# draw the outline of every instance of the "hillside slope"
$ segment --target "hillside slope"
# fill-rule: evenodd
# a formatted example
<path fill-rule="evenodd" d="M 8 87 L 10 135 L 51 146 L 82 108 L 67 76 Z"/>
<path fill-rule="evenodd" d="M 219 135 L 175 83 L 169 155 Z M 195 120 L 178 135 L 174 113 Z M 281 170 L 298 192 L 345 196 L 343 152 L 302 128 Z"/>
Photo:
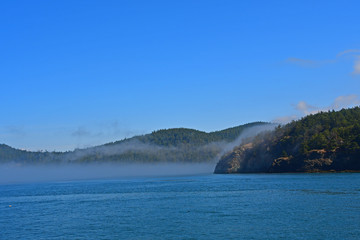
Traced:
<path fill-rule="evenodd" d="M 323 112 L 305 117 L 300 120 L 290 123 L 282 127 L 277 127 L 274 131 L 259 135 L 255 138 L 248 141 L 237 147 L 232 151 L 221 158 L 215 169 L 214 173 L 233 173 L 256 172 L 308 172 L 331 171 L 360 171 L 360 108 L 356 107 L 351 109 L 346 109 L 336 112 L 335 111 Z"/>

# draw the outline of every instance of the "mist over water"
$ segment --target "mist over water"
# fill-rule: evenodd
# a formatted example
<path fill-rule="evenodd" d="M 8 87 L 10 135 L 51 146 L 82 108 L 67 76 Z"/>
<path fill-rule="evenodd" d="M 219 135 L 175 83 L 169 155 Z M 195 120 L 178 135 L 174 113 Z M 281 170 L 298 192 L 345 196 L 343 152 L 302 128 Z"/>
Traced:
<path fill-rule="evenodd" d="M 266 131 L 270 131 L 275 128 L 276 124 L 269 124 L 267 125 L 257 126 L 246 129 L 232 142 L 213 142 L 203 146 L 198 146 L 203 150 L 210 149 L 215 146 L 221 151 L 218 157 L 207 162 L 201 163 L 102 163 L 89 163 L 83 164 L 72 162 L 74 163 L 35 165 L 18 165 L 14 163 L 0 165 L 0 184 L 22 183 L 29 182 L 69 181 L 93 179 L 110 179 L 121 178 L 144 177 L 158 177 L 173 176 L 196 175 L 212 174 L 218 161 L 222 155 L 230 151 L 235 147 L 240 145 L 244 140 L 255 136 L 261 132 Z M 107 146 L 101 146 L 90 149 L 81 150 L 77 152 L 75 151 L 71 157 L 73 160 L 91 154 L 103 154 L 104 156 L 124 153 L 131 150 L 150 152 L 155 152 L 161 150 L 175 151 L 181 149 L 176 147 L 168 147 L 158 146 L 142 143 L 136 140 L 132 140 L 123 144 Z"/>
<path fill-rule="evenodd" d="M 111 179 L 122 178 L 145 177 L 155 177 L 178 176 L 211 174 L 213 172 L 215 165 L 207 163 L 179 164 L 175 163 L 157 164 L 94 164 L 81 165 L 83 164 L 60 165 L 23 166 L 7 165 L 0 165 L 0 184 L 24 183 L 29 182 L 40 182 L 63 181 L 85 180 L 94 179 Z"/>

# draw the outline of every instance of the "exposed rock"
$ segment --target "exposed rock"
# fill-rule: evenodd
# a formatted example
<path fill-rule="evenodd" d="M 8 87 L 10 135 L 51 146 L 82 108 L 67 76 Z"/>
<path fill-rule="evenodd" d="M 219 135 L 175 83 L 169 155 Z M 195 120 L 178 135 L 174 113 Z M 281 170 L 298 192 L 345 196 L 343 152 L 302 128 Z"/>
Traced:
<path fill-rule="evenodd" d="M 317 172 L 360 171 L 360 107 L 356 107 L 351 109 L 344 109 L 340 111 L 324 112 L 308 116 L 283 126 L 279 126 L 272 132 L 263 133 L 254 137 L 236 148 L 231 152 L 222 157 L 215 169 L 214 173 L 238 173 L 261 172 L 275 173 L 290 172 Z"/>
<path fill-rule="evenodd" d="M 296 157 L 295 159 L 293 156 L 272 158 L 270 154 L 260 156 L 260 159 L 255 159 L 250 156 L 254 153 L 250 151 L 253 149 L 251 148 L 240 147 L 221 158 L 215 169 L 214 173 L 239 173 L 262 172 L 276 173 L 289 172 L 322 172 L 326 171 L 330 172 L 343 171 L 358 171 L 356 167 L 352 163 L 354 159 L 344 158 L 342 152 L 326 151 L 323 149 L 309 151 L 305 158 Z M 259 164 L 257 167 L 249 163 L 251 162 Z"/>
<path fill-rule="evenodd" d="M 240 161 L 242 154 L 240 149 L 236 149 L 238 150 L 235 150 L 229 154 L 223 157 L 216 166 L 214 173 L 237 173 L 240 167 Z"/>

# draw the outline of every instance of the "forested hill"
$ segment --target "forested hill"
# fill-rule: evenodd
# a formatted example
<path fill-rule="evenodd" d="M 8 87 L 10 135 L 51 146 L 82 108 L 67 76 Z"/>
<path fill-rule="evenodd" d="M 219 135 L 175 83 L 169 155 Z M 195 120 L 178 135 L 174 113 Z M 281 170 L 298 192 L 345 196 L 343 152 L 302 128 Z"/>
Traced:
<path fill-rule="evenodd" d="M 57 152 L 47 152 L 39 151 L 35 152 L 23 150 L 16 149 L 9 146 L 5 144 L 0 144 L 0 164 L 5 163 L 12 162 L 22 164 L 30 163 L 28 164 L 35 163 L 53 163 L 62 161 L 60 156 L 63 156 L 63 153 Z"/>
<path fill-rule="evenodd" d="M 219 131 L 216 131 L 208 133 L 192 129 L 182 128 L 165 129 L 152 132 L 151 134 L 141 135 L 143 136 L 137 136 L 130 139 L 118 141 L 117 142 L 105 144 L 106 145 L 114 145 L 122 143 L 128 141 L 137 140 L 143 143 L 169 147 L 172 146 L 179 146 L 184 145 L 199 146 L 207 144 L 214 142 L 218 142 L 222 141 L 231 142 L 235 140 L 244 130 L 249 128 L 258 126 L 269 125 L 269 123 L 261 122 L 254 122 Z"/>
<path fill-rule="evenodd" d="M 360 171 L 360 107 L 350 108 L 339 111 L 329 111 L 307 116 L 302 119 L 277 128 L 274 132 L 260 135 L 253 139 L 246 142 L 221 158 L 215 169 L 215 173 L 265 172 L 306 172 L 329 171 Z"/>
<path fill-rule="evenodd" d="M 138 136 L 85 149 L 77 149 L 73 151 L 65 152 L 34 152 L 21 150 L 12 148 L 4 144 L 0 144 L 0 163 L 34 164 L 55 163 L 70 163 L 113 162 L 149 163 L 164 162 L 213 162 L 224 150 L 227 147 L 245 130 L 254 127 L 268 126 L 270 123 L 259 122 L 255 122 L 223 130 L 208 133 L 201 131 L 191 129 L 181 128 L 170 129 L 155 131 L 149 134 Z"/>

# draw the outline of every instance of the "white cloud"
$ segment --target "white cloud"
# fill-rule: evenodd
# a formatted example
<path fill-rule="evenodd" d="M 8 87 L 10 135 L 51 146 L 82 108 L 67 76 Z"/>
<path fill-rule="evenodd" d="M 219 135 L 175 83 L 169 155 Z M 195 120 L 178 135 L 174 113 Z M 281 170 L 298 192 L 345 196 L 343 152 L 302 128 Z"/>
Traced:
<path fill-rule="evenodd" d="M 318 108 L 314 106 L 310 105 L 304 101 L 300 101 L 297 105 L 296 103 L 295 109 L 301 112 L 302 114 L 307 115 L 312 113 L 316 113 L 318 110 Z"/>
<path fill-rule="evenodd" d="M 6 126 L 5 129 L 5 133 L 9 134 L 10 135 L 23 137 L 27 134 L 23 126 L 17 126 L 13 125 L 15 126 Z"/>
<path fill-rule="evenodd" d="M 340 57 L 346 54 L 351 53 L 360 53 L 360 49 L 349 49 L 344 51 L 343 51 L 337 54 L 337 57 Z"/>
<path fill-rule="evenodd" d="M 353 58 L 355 57 L 354 65 L 354 69 L 352 73 L 354 75 L 360 74 L 360 56 L 358 55 L 356 55 L 356 53 L 360 53 L 360 49 L 350 49 L 339 53 L 337 56 L 337 58 L 342 57 L 344 55 L 345 55 L 351 54 L 352 59 Z"/>
<path fill-rule="evenodd" d="M 360 104 L 360 100 L 358 95 L 352 94 L 353 95 L 341 96 L 340 96 L 336 98 L 331 106 L 326 109 L 328 110 L 332 110 L 332 109 L 336 110 L 340 110 L 340 109 L 349 107 Z"/>
<path fill-rule="evenodd" d="M 271 122 L 284 124 L 300 118 L 310 114 L 315 114 L 322 111 L 325 112 L 331 110 L 339 110 L 343 108 L 347 108 L 357 106 L 355 105 L 360 105 L 360 99 L 358 95 L 354 94 L 350 95 L 340 96 L 336 98 L 335 99 L 331 105 L 324 107 L 320 107 L 312 105 L 304 101 L 301 101 L 294 105 L 294 109 L 298 111 L 300 113 L 288 116 L 279 117 L 273 120 L 274 121 Z"/>
<path fill-rule="evenodd" d="M 291 116 L 286 116 L 275 118 L 277 119 L 272 120 L 273 123 L 285 124 L 290 122 L 299 118 L 297 115 L 289 115 Z"/>
<path fill-rule="evenodd" d="M 79 128 L 75 131 L 71 133 L 73 134 L 70 135 L 77 137 L 82 137 L 91 135 L 91 133 L 83 127 L 77 127 Z"/>
<path fill-rule="evenodd" d="M 358 56 L 358 57 L 354 64 L 354 69 L 353 74 L 360 74 L 360 56 Z"/>
<path fill-rule="evenodd" d="M 303 66 L 314 66 L 318 64 L 318 62 L 313 60 L 304 59 L 292 57 L 289 58 L 285 60 L 287 61 L 285 62 L 290 63 Z"/>
<path fill-rule="evenodd" d="M 286 63 L 294 64 L 305 67 L 317 67 L 321 65 L 324 65 L 338 62 L 343 60 L 344 56 L 348 54 L 351 59 L 357 58 L 356 59 L 354 63 L 354 71 L 351 73 L 355 75 L 360 74 L 360 55 L 357 55 L 357 53 L 360 53 L 360 49 L 349 49 L 341 52 L 336 55 L 336 58 L 332 59 L 324 60 L 318 60 L 304 59 L 293 57 L 291 57 L 285 60 Z"/>
<path fill-rule="evenodd" d="M 330 106 L 322 107 L 313 106 L 303 101 L 301 101 L 296 105 L 295 109 L 299 111 L 304 115 L 313 114 L 317 113 L 321 111 L 338 110 L 345 108 L 352 107 L 360 104 L 360 100 L 358 95 L 352 94 L 353 95 L 340 96 L 336 98 Z"/>

